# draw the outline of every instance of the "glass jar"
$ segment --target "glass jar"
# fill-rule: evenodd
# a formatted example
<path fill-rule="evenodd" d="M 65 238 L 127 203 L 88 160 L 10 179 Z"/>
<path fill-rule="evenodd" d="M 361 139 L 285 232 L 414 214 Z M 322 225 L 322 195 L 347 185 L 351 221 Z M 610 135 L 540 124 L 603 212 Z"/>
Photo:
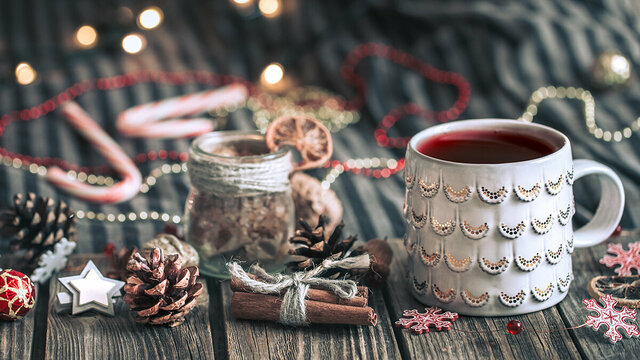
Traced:
<path fill-rule="evenodd" d="M 244 261 L 246 265 L 256 262 L 272 270 L 280 270 L 288 252 L 288 240 L 294 233 L 294 208 L 289 175 L 293 168 L 291 151 L 286 147 L 271 154 L 266 146 L 264 136 L 254 132 L 219 131 L 200 135 L 192 143 L 187 164 L 191 187 L 185 206 L 185 239 L 198 250 L 200 257 L 200 269 L 206 275 L 216 277 L 228 277 L 225 262 L 231 259 Z"/>

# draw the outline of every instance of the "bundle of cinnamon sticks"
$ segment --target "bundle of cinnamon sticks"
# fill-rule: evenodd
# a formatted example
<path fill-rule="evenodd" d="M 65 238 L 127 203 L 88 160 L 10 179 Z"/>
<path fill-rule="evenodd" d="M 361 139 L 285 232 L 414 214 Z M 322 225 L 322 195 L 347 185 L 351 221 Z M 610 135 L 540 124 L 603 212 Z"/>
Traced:
<path fill-rule="evenodd" d="M 368 287 L 359 286 L 357 295 L 349 299 L 344 299 L 326 290 L 312 288 L 307 292 L 305 303 L 308 322 L 312 324 L 340 324 L 374 326 L 377 322 L 377 315 L 373 309 L 368 306 Z M 236 278 L 232 278 L 230 285 L 233 295 L 231 303 L 232 315 L 238 319 L 273 321 L 278 322 L 280 318 L 280 309 L 282 302 L 281 296 L 254 293 Z"/>

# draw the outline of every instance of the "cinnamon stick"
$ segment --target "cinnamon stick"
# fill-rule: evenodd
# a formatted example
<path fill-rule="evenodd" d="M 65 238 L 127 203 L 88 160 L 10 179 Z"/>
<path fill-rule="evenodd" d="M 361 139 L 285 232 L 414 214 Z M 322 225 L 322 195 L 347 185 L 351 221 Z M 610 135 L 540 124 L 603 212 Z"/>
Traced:
<path fill-rule="evenodd" d="M 357 295 L 353 298 L 349 299 L 344 299 L 326 290 L 310 288 L 305 299 L 322 302 L 350 306 L 365 307 L 368 303 L 368 287 L 359 286 Z M 236 278 L 232 278 L 230 284 L 231 291 L 240 292 L 251 293 L 252 291 L 238 280 Z M 251 274 L 247 274 L 254 279 L 258 279 L 257 275 Z M 284 294 L 284 290 L 281 294 Z"/>
<path fill-rule="evenodd" d="M 307 319 L 311 324 L 341 324 L 356 325 L 375 326 L 377 322 L 377 316 L 374 310 L 368 306 L 362 307 L 350 306 L 334 304 L 310 300 L 305 300 Z M 280 308 L 282 301 L 280 297 L 262 294 L 239 292 L 234 292 L 231 303 L 231 311 L 233 316 L 238 319 L 242 319 L 272 321 L 278 322 L 280 318 Z"/>

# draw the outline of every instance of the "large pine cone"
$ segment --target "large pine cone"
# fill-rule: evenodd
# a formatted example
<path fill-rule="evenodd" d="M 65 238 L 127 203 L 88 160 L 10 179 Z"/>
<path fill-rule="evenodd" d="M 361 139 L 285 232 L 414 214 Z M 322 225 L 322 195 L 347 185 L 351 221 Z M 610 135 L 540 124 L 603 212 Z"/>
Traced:
<path fill-rule="evenodd" d="M 33 193 L 28 193 L 26 197 L 21 194 L 14 195 L 14 206 L 0 214 L 0 237 L 10 240 L 8 249 L 12 252 L 20 250 L 26 250 L 22 256 L 24 266 L 21 270 L 31 271 L 37 267 L 38 260 L 43 253 L 52 249 L 62 238 L 66 238 L 70 241 L 76 241 L 75 214 L 69 206 L 63 201 L 56 202 L 50 198 L 37 196 Z"/>
<path fill-rule="evenodd" d="M 197 266 L 182 268 L 182 260 L 179 255 L 172 255 L 165 257 L 162 249 L 156 248 L 149 254 L 148 260 L 144 258 L 138 251 L 134 252 L 127 266 L 130 275 L 124 288 L 125 292 L 124 301 L 130 306 L 131 310 L 137 311 L 136 322 L 158 325 L 176 326 L 184 323 L 184 316 L 190 312 L 197 304 L 197 298 L 203 290 L 203 284 L 196 281 L 199 274 Z"/>

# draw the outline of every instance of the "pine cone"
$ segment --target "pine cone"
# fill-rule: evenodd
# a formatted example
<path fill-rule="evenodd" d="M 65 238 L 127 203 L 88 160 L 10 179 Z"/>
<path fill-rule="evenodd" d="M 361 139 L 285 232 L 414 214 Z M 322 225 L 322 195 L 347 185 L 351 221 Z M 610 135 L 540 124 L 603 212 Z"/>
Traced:
<path fill-rule="evenodd" d="M 199 274 L 197 266 L 182 268 L 182 260 L 179 255 L 172 255 L 165 257 L 161 249 L 155 247 L 146 260 L 137 250 L 132 256 L 127 266 L 130 275 L 124 288 L 125 292 L 124 301 L 129 305 L 131 310 L 137 311 L 136 321 L 153 325 L 166 325 L 172 327 L 184 323 L 184 316 L 190 312 L 197 304 L 196 298 L 200 295 L 203 289 L 203 284 L 196 281 Z"/>
<path fill-rule="evenodd" d="M 334 260 L 344 258 L 347 254 L 357 239 L 357 236 L 349 236 L 341 241 L 341 235 L 344 223 L 338 224 L 330 235 L 325 234 L 325 226 L 327 219 L 321 215 L 316 226 L 313 230 L 308 223 L 301 219 L 299 220 L 302 230 L 296 230 L 295 235 L 289 241 L 300 246 L 290 250 L 289 254 L 305 257 L 305 259 L 298 261 L 294 261 L 287 264 L 290 270 L 297 271 L 308 270 L 322 263 L 323 260 L 330 258 Z M 336 269 L 323 275 L 328 277 L 342 272 Z"/>
<path fill-rule="evenodd" d="M 9 247 L 10 251 L 26 250 L 22 257 L 24 265 L 23 270 L 31 271 L 36 268 L 40 256 L 47 251 L 52 249 L 61 239 L 66 237 L 70 241 L 76 241 L 75 214 L 69 206 L 63 201 L 56 202 L 50 198 L 37 196 L 33 193 L 28 193 L 26 198 L 21 194 L 15 194 L 14 199 L 14 206 L 0 214 L 0 236 L 6 239 L 10 238 Z"/>

